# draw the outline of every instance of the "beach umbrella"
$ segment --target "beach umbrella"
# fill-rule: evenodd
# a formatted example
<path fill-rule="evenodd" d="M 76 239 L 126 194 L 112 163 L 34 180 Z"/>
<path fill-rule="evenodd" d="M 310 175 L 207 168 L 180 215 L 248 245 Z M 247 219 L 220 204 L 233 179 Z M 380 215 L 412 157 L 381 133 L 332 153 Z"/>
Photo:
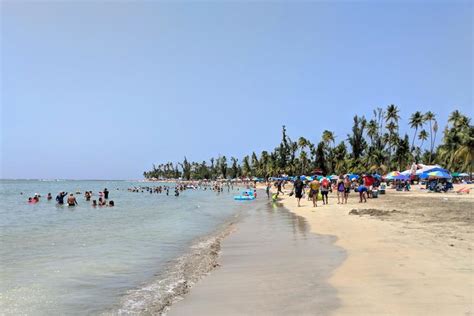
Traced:
<path fill-rule="evenodd" d="M 328 177 L 329 179 L 334 180 L 338 180 L 339 178 L 340 177 L 336 175 L 332 175 Z"/>
<path fill-rule="evenodd" d="M 452 177 L 448 172 L 440 171 L 432 171 L 430 172 L 424 173 L 420 175 L 420 178 L 424 179 L 428 178 L 435 179 L 451 179 Z"/>
<path fill-rule="evenodd" d="M 416 170 L 416 175 L 420 175 L 426 173 L 437 171 L 441 171 L 447 173 L 449 173 L 449 171 L 445 169 L 438 165 L 435 165 L 431 166 L 425 166 L 424 168 Z"/>
<path fill-rule="evenodd" d="M 395 180 L 409 180 L 410 178 L 410 176 L 405 174 L 400 174 L 398 175 L 393 177 L 392 179 Z"/>
<path fill-rule="evenodd" d="M 348 176 L 351 181 L 354 179 L 359 179 L 360 177 L 359 175 L 355 174 L 349 174 L 345 175 Z"/>
<path fill-rule="evenodd" d="M 386 175 L 385 176 L 386 179 L 391 180 L 392 180 L 396 177 L 401 175 L 402 174 L 398 171 L 393 171 L 391 172 Z"/>

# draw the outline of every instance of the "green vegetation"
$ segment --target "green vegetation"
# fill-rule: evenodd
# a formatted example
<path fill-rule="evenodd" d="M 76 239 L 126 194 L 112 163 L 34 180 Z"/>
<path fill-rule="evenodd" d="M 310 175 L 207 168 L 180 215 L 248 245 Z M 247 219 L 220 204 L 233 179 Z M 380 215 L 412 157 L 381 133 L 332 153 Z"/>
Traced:
<path fill-rule="evenodd" d="M 424 114 L 417 110 L 409 119 L 409 126 L 414 130 L 411 142 L 408 134 L 400 135 L 399 128 L 400 112 L 397 106 L 389 105 L 386 109 L 378 108 L 374 110 L 372 118 L 368 120 L 363 116 L 354 116 L 351 132 L 346 139 L 336 144 L 334 133 L 328 130 L 324 131 L 319 142 L 315 145 L 303 136 L 294 142 L 287 134 L 286 126 L 282 127 L 282 141 L 272 152 L 262 151 L 259 156 L 254 152 L 249 156 L 244 156 L 240 164 L 238 158 L 230 157 L 230 166 L 225 155 L 210 159 L 210 163 L 189 162 L 185 157 L 183 162 L 174 164 L 170 162 L 156 166 L 151 170 L 143 173 L 145 178 L 166 178 L 205 179 L 251 177 L 266 178 L 270 176 L 312 174 L 317 170 L 325 174 L 373 172 L 384 174 L 392 170 L 404 170 L 409 168 L 412 162 L 428 164 L 437 163 L 453 171 L 467 171 L 472 174 L 474 163 L 474 126 L 470 124 L 471 119 L 457 111 L 452 112 L 443 133 L 442 143 L 436 148 L 435 144 L 438 131 L 438 125 L 435 114 L 430 111 Z"/>

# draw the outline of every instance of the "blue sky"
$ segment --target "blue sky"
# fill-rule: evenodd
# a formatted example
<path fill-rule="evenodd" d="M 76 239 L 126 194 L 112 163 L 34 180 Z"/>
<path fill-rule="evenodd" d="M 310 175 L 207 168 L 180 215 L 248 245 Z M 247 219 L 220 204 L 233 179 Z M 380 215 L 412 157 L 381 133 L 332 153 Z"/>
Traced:
<path fill-rule="evenodd" d="M 355 114 L 370 116 L 374 107 L 395 104 L 401 108 L 402 128 L 415 110 L 436 112 L 442 128 L 450 112 L 457 109 L 473 117 L 473 5 L 471 1 L 261 2 L 115 2 L 111 1 L 43 2 L 1 1 L 1 158 L 3 178 L 131 179 L 140 177 L 153 163 L 181 160 L 185 155 L 191 160 L 204 160 L 220 154 L 240 157 L 253 151 L 272 150 L 281 138 L 281 125 L 285 124 L 292 139 L 303 136 L 317 142 L 324 128 L 334 131 L 338 141 L 345 139 Z"/>

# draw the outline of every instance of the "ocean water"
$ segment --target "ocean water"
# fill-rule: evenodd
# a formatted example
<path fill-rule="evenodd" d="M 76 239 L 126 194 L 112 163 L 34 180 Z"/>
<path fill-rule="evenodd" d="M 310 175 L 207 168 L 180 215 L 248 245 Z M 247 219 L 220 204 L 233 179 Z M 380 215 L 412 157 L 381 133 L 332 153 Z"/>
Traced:
<path fill-rule="evenodd" d="M 158 185 L 154 184 L 125 181 L 52 181 L 30 180 L 0 180 L 0 313 L 7 315 L 21 315 L 129 314 L 147 310 L 149 304 L 169 304 L 178 295 L 186 290 L 188 284 L 210 269 L 220 241 L 231 223 L 238 220 L 239 215 L 262 202 L 235 202 L 232 197 L 238 191 L 218 193 L 208 190 L 185 190 L 178 198 L 170 190 L 170 195 L 130 192 L 126 189 L 133 186 Z M 58 206 L 54 200 L 58 192 L 93 191 L 93 199 L 98 199 L 98 192 L 106 188 L 110 191 L 109 199 L 115 201 L 115 207 L 92 207 L 82 195 L 77 195 L 79 207 Z M 27 199 L 36 193 L 43 195 L 40 202 L 32 205 L 27 203 Z M 53 200 L 46 201 L 47 192 L 52 192 Z"/>

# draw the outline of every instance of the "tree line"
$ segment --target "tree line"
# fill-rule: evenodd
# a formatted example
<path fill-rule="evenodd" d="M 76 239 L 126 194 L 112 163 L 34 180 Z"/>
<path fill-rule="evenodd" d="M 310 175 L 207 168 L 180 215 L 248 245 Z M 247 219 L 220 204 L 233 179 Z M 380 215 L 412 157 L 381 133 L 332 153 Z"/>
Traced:
<path fill-rule="evenodd" d="M 254 151 L 240 160 L 233 156 L 228 160 L 224 155 L 201 162 L 189 162 L 185 156 L 183 162 L 169 162 L 153 166 L 152 170 L 143 172 L 144 178 L 161 178 L 206 179 L 250 177 L 266 178 L 283 175 L 310 175 L 318 171 L 324 174 L 360 173 L 367 172 L 383 174 L 393 170 L 408 170 L 412 163 L 439 164 L 452 171 L 467 171 L 471 175 L 474 164 L 474 127 L 471 123 L 471 119 L 456 109 L 449 116 L 447 125 L 440 135 L 436 114 L 430 111 L 423 113 L 417 110 L 409 117 L 409 125 L 413 134 L 401 134 L 399 129 L 400 111 L 396 105 L 390 105 L 385 108 L 375 108 L 370 118 L 354 115 L 352 129 L 345 139 L 337 143 L 334 131 L 324 130 L 318 143 L 313 143 L 307 138 L 303 137 L 293 140 L 288 136 L 286 127 L 282 126 L 282 136 L 280 144 L 271 151 L 263 151 L 257 155 Z M 436 147 L 436 140 L 442 135 L 441 143 Z"/>

